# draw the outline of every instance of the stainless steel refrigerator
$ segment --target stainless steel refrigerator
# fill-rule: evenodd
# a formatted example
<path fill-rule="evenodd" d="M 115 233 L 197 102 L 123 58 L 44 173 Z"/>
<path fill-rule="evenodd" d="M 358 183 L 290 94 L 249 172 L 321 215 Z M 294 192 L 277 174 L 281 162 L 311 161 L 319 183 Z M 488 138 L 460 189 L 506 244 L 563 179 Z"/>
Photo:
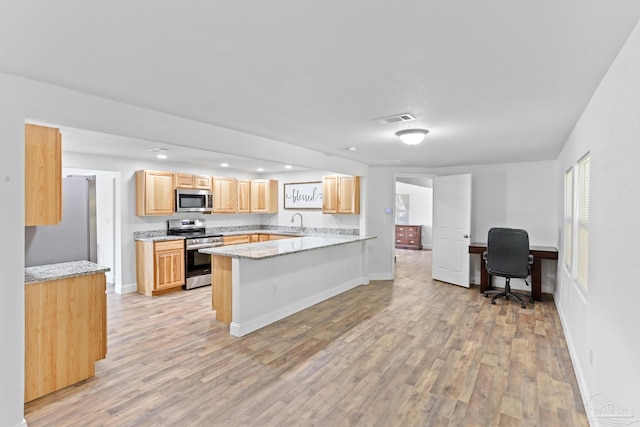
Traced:
<path fill-rule="evenodd" d="M 25 266 L 32 266 L 71 261 L 86 260 L 97 262 L 96 201 L 96 185 L 95 176 L 77 176 L 71 175 L 63 179 L 62 192 L 62 221 L 57 225 L 25 227 Z"/>

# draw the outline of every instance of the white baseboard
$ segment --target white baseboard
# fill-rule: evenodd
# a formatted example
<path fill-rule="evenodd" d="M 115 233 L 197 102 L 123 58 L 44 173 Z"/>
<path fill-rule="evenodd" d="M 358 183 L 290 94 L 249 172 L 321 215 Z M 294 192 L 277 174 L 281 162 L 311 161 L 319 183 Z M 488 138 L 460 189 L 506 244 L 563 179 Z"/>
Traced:
<path fill-rule="evenodd" d="M 234 322 L 230 323 L 230 334 L 237 337 L 241 337 L 277 321 L 296 313 L 344 292 L 361 285 L 360 279 L 355 279 L 301 300 L 282 308 L 271 312 L 249 321 L 241 324 Z"/>
<path fill-rule="evenodd" d="M 568 348 L 570 357 L 572 361 L 576 377 L 583 402 L 585 402 L 587 396 L 591 396 L 588 389 L 588 385 L 581 365 L 577 357 L 575 357 L 576 351 L 572 336 L 566 325 L 565 317 L 561 302 L 558 298 L 558 292 L 554 292 L 553 296 L 556 303 L 555 304 L 559 315 L 560 321 Z"/>
<path fill-rule="evenodd" d="M 137 284 L 135 283 L 131 283 L 129 284 L 120 285 L 120 286 L 116 285 L 114 289 L 115 293 L 121 294 L 132 293 L 137 292 Z"/>
<path fill-rule="evenodd" d="M 372 280 L 394 280 L 394 275 L 390 273 L 370 273 L 369 275 L 369 279 Z"/>

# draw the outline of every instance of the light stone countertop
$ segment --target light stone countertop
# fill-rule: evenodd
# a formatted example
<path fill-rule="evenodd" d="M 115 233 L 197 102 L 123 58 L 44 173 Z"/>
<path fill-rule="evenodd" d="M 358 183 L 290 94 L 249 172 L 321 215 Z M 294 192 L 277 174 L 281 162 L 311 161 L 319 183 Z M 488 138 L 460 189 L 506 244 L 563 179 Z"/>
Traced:
<path fill-rule="evenodd" d="M 249 230 L 229 231 L 225 231 L 218 233 L 224 236 L 249 235 L 250 234 L 262 234 L 269 235 L 267 234 L 282 235 L 289 235 L 299 237 L 308 235 L 312 235 L 309 233 L 290 231 L 284 231 L 269 229 L 251 229 Z"/>
<path fill-rule="evenodd" d="M 307 251 L 317 249 L 373 239 L 377 237 L 373 236 L 358 236 L 336 235 L 318 236 L 305 236 L 255 243 L 243 244 L 201 249 L 198 251 L 206 254 L 227 256 L 233 258 L 240 258 L 258 260 Z M 276 233 L 279 234 L 287 234 L 285 233 Z"/>
<path fill-rule="evenodd" d="M 25 280 L 25 284 L 43 282 L 82 276 L 108 272 L 110 268 L 88 261 L 74 261 L 68 262 L 28 267 L 24 268 Z"/>
<path fill-rule="evenodd" d="M 160 235 L 156 236 L 142 237 L 135 238 L 136 241 L 151 242 L 163 241 L 180 240 L 185 240 L 185 236 L 169 235 Z"/>

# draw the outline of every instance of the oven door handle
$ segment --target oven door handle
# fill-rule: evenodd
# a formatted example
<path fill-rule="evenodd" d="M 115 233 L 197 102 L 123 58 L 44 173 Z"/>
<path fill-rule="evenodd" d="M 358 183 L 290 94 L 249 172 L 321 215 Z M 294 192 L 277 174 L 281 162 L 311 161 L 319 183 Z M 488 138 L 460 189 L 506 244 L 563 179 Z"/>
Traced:
<path fill-rule="evenodd" d="M 194 250 L 207 248 L 211 248 L 215 247 L 222 246 L 222 243 L 203 243 L 205 244 L 200 244 L 190 245 L 186 247 L 186 250 Z"/>

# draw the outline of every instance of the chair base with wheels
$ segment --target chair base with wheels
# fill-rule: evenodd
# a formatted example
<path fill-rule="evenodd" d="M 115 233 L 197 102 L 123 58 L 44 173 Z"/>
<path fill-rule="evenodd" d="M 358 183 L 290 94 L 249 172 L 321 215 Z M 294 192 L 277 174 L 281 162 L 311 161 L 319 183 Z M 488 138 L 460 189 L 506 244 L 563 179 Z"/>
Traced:
<path fill-rule="evenodd" d="M 499 298 L 504 297 L 508 300 L 510 296 L 511 297 L 520 302 L 521 308 L 526 308 L 526 305 L 519 295 L 515 294 L 511 292 L 510 282 L 510 278 L 505 278 L 506 282 L 504 291 L 494 294 L 491 300 L 491 304 L 495 304 L 495 300 Z M 490 291 L 485 291 L 484 294 L 485 298 L 490 296 Z M 532 305 L 534 302 L 533 296 L 529 297 L 529 301 Z M 525 280 L 525 284 L 529 285 L 527 281 Z"/>

